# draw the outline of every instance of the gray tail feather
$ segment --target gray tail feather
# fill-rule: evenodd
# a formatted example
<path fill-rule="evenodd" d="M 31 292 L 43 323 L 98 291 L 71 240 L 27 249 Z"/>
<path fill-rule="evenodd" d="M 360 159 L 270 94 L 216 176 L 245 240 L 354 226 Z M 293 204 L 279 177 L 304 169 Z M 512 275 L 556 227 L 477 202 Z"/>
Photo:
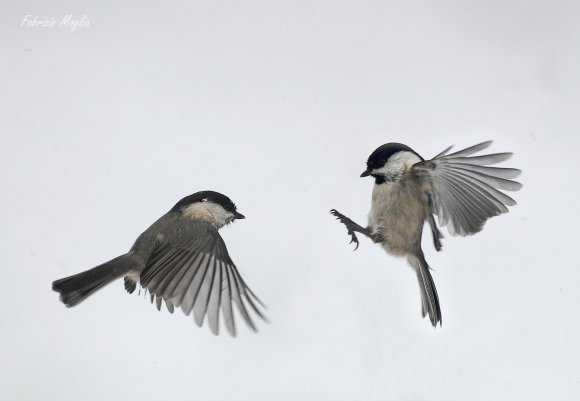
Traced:
<path fill-rule="evenodd" d="M 92 294 L 113 281 L 125 275 L 136 267 L 136 263 L 134 258 L 131 254 L 126 254 L 113 259 L 101 265 L 81 273 L 54 281 L 52 284 L 52 289 L 60 294 L 60 300 L 68 307 L 76 306 Z"/>
<path fill-rule="evenodd" d="M 422 306 L 422 316 L 425 317 L 427 313 L 434 328 L 435 327 L 442 324 L 442 318 L 439 300 L 436 288 L 427 263 L 421 250 L 420 253 L 416 255 L 409 256 L 408 260 L 412 267 L 416 270 L 421 292 Z"/>

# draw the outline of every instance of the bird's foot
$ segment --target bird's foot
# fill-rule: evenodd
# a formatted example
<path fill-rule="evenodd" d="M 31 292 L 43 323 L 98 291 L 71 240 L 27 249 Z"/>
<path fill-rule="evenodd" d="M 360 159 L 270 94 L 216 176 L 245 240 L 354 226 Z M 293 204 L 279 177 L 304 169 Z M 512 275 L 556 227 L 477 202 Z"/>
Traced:
<path fill-rule="evenodd" d="M 355 233 L 357 231 L 362 233 L 366 235 L 366 230 L 356 223 L 333 208 L 330 212 L 333 215 L 342 223 L 346 226 L 348 235 L 350 235 L 351 239 L 350 243 L 355 243 L 355 251 L 359 245 L 359 241 Z"/>

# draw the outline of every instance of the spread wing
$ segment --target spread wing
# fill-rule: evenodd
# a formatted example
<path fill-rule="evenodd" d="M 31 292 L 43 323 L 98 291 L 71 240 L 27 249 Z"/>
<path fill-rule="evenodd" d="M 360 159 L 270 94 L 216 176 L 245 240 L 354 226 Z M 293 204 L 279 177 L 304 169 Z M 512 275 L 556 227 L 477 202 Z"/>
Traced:
<path fill-rule="evenodd" d="M 511 157 L 513 153 L 499 153 L 475 156 L 472 155 L 490 146 L 493 141 L 487 141 L 454 153 L 448 154 L 450 147 L 432 159 L 415 164 L 410 173 L 420 176 L 427 182 L 428 194 L 432 203 L 433 211 L 438 217 L 440 226 L 447 226 L 449 231 L 453 235 L 467 236 L 481 231 L 487 219 L 508 212 L 507 206 L 512 206 L 516 204 L 515 200 L 505 194 L 500 190 L 511 191 L 517 191 L 522 187 L 521 183 L 511 180 L 520 175 L 521 170 L 510 168 L 488 167 L 491 165 L 505 161 Z"/>
<path fill-rule="evenodd" d="M 163 299 L 171 313 L 178 306 L 188 316 L 193 310 L 193 318 L 200 327 L 206 314 L 212 333 L 219 334 L 219 315 L 220 309 L 227 329 L 232 336 L 237 335 L 232 305 L 235 304 L 246 323 L 256 332 L 256 328 L 250 316 L 250 310 L 265 319 L 258 306 L 264 306 L 244 282 L 229 255 L 226 246 L 217 229 L 208 223 L 186 221 L 176 231 L 180 234 L 172 238 L 164 239 L 152 256 L 141 274 L 140 282 L 151 294 L 152 301 L 156 298 L 158 310 Z"/>

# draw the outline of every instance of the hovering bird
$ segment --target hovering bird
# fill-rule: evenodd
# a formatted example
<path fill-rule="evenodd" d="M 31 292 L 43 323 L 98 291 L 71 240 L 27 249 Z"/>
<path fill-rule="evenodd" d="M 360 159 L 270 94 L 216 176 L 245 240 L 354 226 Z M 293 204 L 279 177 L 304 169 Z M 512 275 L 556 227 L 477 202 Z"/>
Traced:
<path fill-rule="evenodd" d="M 133 294 L 138 284 L 151 294 L 151 303 L 155 300 L 159 311 L 163 300 L 171 314 L 178 306 L 187 316 L 193 311 L 194 320 L 200 327 L 206 315 L 212 332 L 217 335 L 219 331 L 219 313 L 220 309 L 228 332 L 233 336 L 237 335 L 232 304 L 236 304 L 238 310 L 249 327 L 255 331 L 256 327 L 250 316 L 251 311 L 265 319 L 260 307 L 264 306 L 244 282 L 229 255 L 225 243 L 217 230 L 237 219 L 245 218 L 227 196 L 213 191 L 201 191 L 183 198 L 167 213 L 160 218 L 139 236 L 130 251 L 90 270 L 52 282 L 52 289 L 60 293 L 60 300 L 68 307 L 76 306 L 92 294 L 113 281 L 123 277 L 126 291 Z"/>
<path fill-rule="evenodd" d="M 467 236 L 481 231 L 487 219 L 509 211 L 506 206 L 514 206 L 517 202 L 499 190 L 518 191 L 523 185 L 512 180 L 521 174 L 519 169 L 493 167 L 489 166 L 509 159 L 513 153 L 500 153 L 471 156 L 491 146 L 492 141 L 487 141 L 454 153 L 449 154 L 451 146 L 430 160 L 425 160 L 410 147 L 399 143 L 387 143 L 376 149 L 368 158 L 366 168 L 361 177 L 371 176 L 375 179 L 367 228 L 363 227 L 332 208 L 331 213 L 345 225 L 357 249 L 359 244 L 356 232 L 361 233 L 382 246 L 390 254 L 396 256 L 406 256 L 409 264 L 416 272 L 421 292 L 423 318 L 427 313 L 434 328 L 442 323 L 441 309 L 436 288 L 421 247 L 422 232 L 425 221 L 429 223 L 435 249 L 440 252 L 442 236 L 433 216 L 437 214 L 439 226 L 446 226 L 451 235 Z"/>

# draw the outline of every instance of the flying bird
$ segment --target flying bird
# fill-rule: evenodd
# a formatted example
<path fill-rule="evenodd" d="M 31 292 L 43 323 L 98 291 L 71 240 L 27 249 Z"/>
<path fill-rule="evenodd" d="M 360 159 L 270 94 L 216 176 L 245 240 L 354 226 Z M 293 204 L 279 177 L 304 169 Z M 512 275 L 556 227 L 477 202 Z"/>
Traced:
<path fill-rule="evenodd" d="M 520 170 L 511 168 L 489 167 L 511 158 L 512 153 L 501 153 L 473 155 L 491 146 L 492 141 L 487 141 L 450 154 L 451 146 L 430 160 L 426 160 L 408 146 L 398 143 L 387 143 L 376 149 L 368 158 L 366 168 L 361 177 L 372 176 L 375 182 L 372 194 L 371 207 L 366 228 L 332 208 L 331 213 L 345 225 L 357 249 L 359 244 L 356 232 L 361 233 L 382 246 L 391 255 L 405 257 L 410 265 L 416 272 L 421 292 L 422 316 L 428 315 L 433 326 L 441 325 L 442 317 L 438 294 L 421 246 L 422 233 L 425 221 L 429 225 L 436 251 L 442 250 L 441 240 L 443 236 L 435 221 L 435 214 L 440 226 L 446 226 L 451 235 L 468 236 L 481 231 L 488 218 L 509 212 L 507 206 L 514 206 L 516 201 L 501 191 L 517 191 L 523 186 L 512 179 L 520 175 Z"/>
<path fill-rule="evenodd" d="M 206 316 L 211 330 L 216 336 L 219 331 L 219 318 L 220 310 L 227 330 L 233 336 L 237 335 L 232 304 L 235 304 L 244 321 L 253 331 L 257 330 L 250 313 L 265 319 L 260 307 L 265 307 L 244 282 L 228 253 L 226 245 L 217 230 L 236 220 L 245 218 L 227 196 L 213 191 L 201 191 L 183 198 L 168 212 L 160 218 L 139 236 L 129 252 L 87 271 L 52 282 L 52 288 L 60 294 L 60 300 L 68 307 L 76 306 L 88 297 L 111 282 L 124 277 L 124 285 L 127 292 L 133 293 L 138 285 L 150 293 L 151 300 L 160 311 L 163 300 L 171 313 L 178 307 L 188 316 L 193 312 L 193 318 L 199 327 Z"/>

